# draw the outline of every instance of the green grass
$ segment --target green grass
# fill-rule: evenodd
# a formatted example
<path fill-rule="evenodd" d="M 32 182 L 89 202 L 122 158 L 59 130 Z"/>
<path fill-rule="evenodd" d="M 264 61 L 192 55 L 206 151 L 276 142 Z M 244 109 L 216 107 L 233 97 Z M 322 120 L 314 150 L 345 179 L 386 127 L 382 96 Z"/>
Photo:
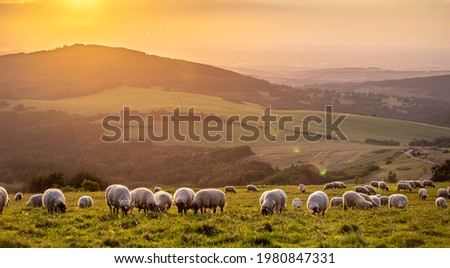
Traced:
<path fill-rule="evenodd" d="M 450 246 L 450 217 L 449 210 L 435 208 L 436 188 L 449 186 L 440 182 L 435 189 L 429 189 L 429 198 L 424 201 L 418 199 L 417 191 L 404 193 L 409 197 L 410 205 L 402 210 L 383 208 L 367 211 L 351 210 L 345 211 L 341 208 L 330 208 L 323 217 L 311 216 L 306 209 L 307 195 L 323 186 L 307 186 L 308 194 L 300 194 L 296 186 L 276 186 L 285 190 L 288 196 L 288 209 L 280 215 L 264 216 L 260 214 L 258 201 L 261 191 L 274 188 L 270 186 L 260 186 L 260 193 L 246 192 L 243 187 L 237 187 L 237 194 L 227 194 L 227 205 L 223 214 L 194 215 L 190 210 L 187 215 L 178 215 L 175 208 L 171 208 L 167 214 L 150 213 L 146 216 L 135 210 L 132 216 L 118 217 L 110 214 L 102 192 L 88 193 L 66 193 L 68 213 L 48 215 L 44 208 L 26 208 L 25 204 L 30 195 L 26 193 L 25 200 L 17 202 L 13 200 L 11 206 L 6 208 L 0 218 L 0 247 L 127 247 L 253 247 L 343 247 L 347 248 L 360 247 L 407 247 L 444 248 Z M 94 199 L 94 207 L 87 209 L 78 209 L 76 205 L 77 199 L 84 194 L 90 194 Z M 301 210 L 294 210 L 290 203 L 294 197 L 299 197 L 303 203 Z M 329 197 L 342 195 L 345 190 L 327 190 Z M 165 189 L 172 193 L 175 189 L 170 187 Z M 356 185 L 348 185 L 347 189 L 351 189 Z M 392 183 L 390 187 L 395 188 Z"/>

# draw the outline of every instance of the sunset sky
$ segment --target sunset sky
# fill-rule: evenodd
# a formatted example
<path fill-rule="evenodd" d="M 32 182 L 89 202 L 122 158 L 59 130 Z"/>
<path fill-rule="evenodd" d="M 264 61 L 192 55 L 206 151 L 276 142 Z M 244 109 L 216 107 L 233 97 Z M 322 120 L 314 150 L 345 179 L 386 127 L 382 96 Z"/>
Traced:
<path fill-rule="evenodd" d="M 218 61 L 222 58 L 231 57 L 237 58 L 246 51 L 293 51 L 297 52 L 321 49 L 332 54 L 333 50 L 348 51 L 358 51 L 354 47 L 362 48 L 359 53 L 366 53 L 377 48 L 381 51 L 416 51 L 420 51 L 422 59 L 430 51 L 430 58 L 437 57 L 436 53 L 444 53 L 448 60 L 450 45 L 450 0 L 270 0 L 167 0 L 161 1 L 139 0 L 58 0 L 24 1 L 0 0 L 0 51 L 4 52 L 17 50 L 34 51 L 75 43 L 90 43 L 131 48 L 159 55 L 194 60 L 207 61 L 210 56 Z M 218 56 L 217 51 L 241 51 L 242 53 L 231 53 L 227 56 Z M 247 52 L 245 59 L 251 59 Z M 260 57 L 255 54 L 252 59 Z"/>

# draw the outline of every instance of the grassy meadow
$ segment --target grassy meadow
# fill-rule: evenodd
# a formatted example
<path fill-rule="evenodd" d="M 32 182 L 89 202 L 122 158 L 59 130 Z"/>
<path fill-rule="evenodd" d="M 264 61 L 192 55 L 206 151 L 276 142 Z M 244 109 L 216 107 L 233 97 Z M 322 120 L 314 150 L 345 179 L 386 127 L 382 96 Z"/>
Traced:
<path fill-rule="evenodd" d="M 307 193 L 301 194 L 296 186 L 259 186 L 260 192 L 246 192 L 244 187 L 237 187 L 237 194 L 226 193 L 227 203 L 223 213 L 211 214 L 210 210 L 204 215 L 200 214 L 194 215 L 191 210 L 185 215 L 178 215 L 176 207 L 172 207 L 167 214 L 153 213 L 145 215 L 134 210 L 132 215 L 126 217 L 111 215 L 105 201 L 104 192 L 69 192 L 65 194 L 68 207 L 67 214 L 48 214 L 45 208 L 24 207 L 30 195 L 25 193 L 24 199 L 16 202 L 10 192 L 11 206 L 5 208 L 0 218 L 0 247 L 43 247 L 48 248 L 65 247 L 124 247 L 128 248 L 141 247 L 279 247 L 331 247 L 344 248 L 363 247 L 412 248 L 416 247 L 435 248 L 444 248 L 450 246 L 450 209 L 438 209 L 434 204 L 437 188 L 448 187 L 448 183 L 437 183 L 436 188 L 428 188 L 429 197 L 425 200 L 419 200 L 416 190 L 404 193 L 409 197 L 409 206 L 405 209 L 389 209 L 385 207 L 366 211 L 352 210 L 344 211 L 341 207 L 329 209 L 324 216 L 311 216 L 305 207 L 309 194 L 316 190 L 322 189 L 321 185 L 307 187 Z M 287 192 L 288 198 L 288 209 L 280 215 L 264 216 L 260 214 L 258 201 L 262 191 L 279 187 Z M 86 193 L 94 198 L 94 207 L 86 209 L 76 208 L 77 199 Z M 291 203 L 294 197 L 300 198 L 303 204 L 299 210 L 293 210 Z M 327 191 L 329 198 L 342 195 L 345 189 Z M 173 193 L 177 188 L 166 187 L 167 192 Z M 384 195 L 396 193 L 392 189 L 389 193 L 379 192 Z M 349 184 L 347 189 L 353 189 L 354 185 Z M 395 189 L 395 184 L 388 185 Z"/>

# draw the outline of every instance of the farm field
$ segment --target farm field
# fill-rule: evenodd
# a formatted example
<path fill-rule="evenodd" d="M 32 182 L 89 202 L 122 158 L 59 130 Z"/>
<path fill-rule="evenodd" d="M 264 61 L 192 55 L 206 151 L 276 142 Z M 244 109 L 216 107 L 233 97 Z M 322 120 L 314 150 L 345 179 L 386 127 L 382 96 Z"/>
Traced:
<path fill-rule="evenodd" d="M 246 248 L 261 247 L 330 247 L 343 248 L 366 247 L 399 248 L 404 247 L 445 248 L 450 246 L 450 213 L 448 209 L 437 209 L 434 203 L 437 188 L 449 187 L 448 183 L 437 183 L 435 188 L 428 188 L 429 197 L 425 200 L 420 200 L 417 195 L 417 190 L 405 193 L 409 200 L 409 206 L 405 209 L 390 209 L 386 207 L 370 210 L 352 210 L 344 211 L 342 207 L 329 209 L 323 216 L 311 216 L 306 208 L 307 197 L 314 191 L 322 189 L 322 185 L 307 186 L 307 193 L 301 195 L 296 185 L 284 186 L 259 186 L 260 192 L 246 192 L 243 186 L 237 188 L 237 194 L 226 193 L 227 203 L 223 213 L 194 215 L 192 211 L 188 211 L 187 215 L 179 215 L 173 206 L 167 214 L 153 213 L 145 215 L 134 210 L 132 215 L 126 217 L 111 215 L 105 201 L 104 192 L 69 192 L 65 194 L 68 207 L 67 214 L 47 214 L 47 209 L 24 207 L 30 195 L 25 193 L 23 201 L 13 201 L 13 193 L 10 192 L 11 206 L 5 208 L 0 218 L 0 247 L 42 247 L 46 248 L 67 247 L 123 247 L 127 248 L 144 247 L 217 247 L 221 248 L 242 247 Z M 288 196 L 287 210 L 280 215 L 261 216 L 258 201 L 263 190 L 278 188 L 285 190 Z M 78 209 L 76 205 L 78 198 L 86 193 L 94 198 L 94 207 L 87 209 Z M 303 204 L 299 210 L 293 210 L 291 203 L 294 197 L 299 197 Z M 326 191 L 330 199 L 334 196 L 341 196 L 345 189 Z M 379 193 L 386 195 L 396 193 L 394 184 L 388 184 L 392 191 Z M 164 186 L 164 190 L 173 194 L 176 188 Z M 355 184 L 348 184 L 347 189 L 353 189 Z"/>

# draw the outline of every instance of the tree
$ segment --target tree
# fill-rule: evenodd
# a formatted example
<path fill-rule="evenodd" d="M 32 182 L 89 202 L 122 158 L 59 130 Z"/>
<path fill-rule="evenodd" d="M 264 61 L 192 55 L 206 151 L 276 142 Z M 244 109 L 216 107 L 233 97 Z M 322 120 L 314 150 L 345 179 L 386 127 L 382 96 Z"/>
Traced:
<path fill-rule="evenodd" d="M 91 182 L 95 182 L 99 188 L 99 190 L 105 190 L 108 185 L 108 183 L 95 175 L 85 171 L 80 171 L 70 180 L 68 184 L 73 187 L 78 189 L 81 188 L 85 188 L 83 185 L 84 181 L 86 180 Z"/>
<path fill-rule="evenodd" d="M 387 179 L 387 182 L 391 183 L 395 183 L 397 182 L 396 173 L 391 171 L 389 171 Z"/>
<path fill-rule="evenodd" d="M 85 191 L 90 191 L 94 192 L 95 191 L 99 191 L 100 189 L 99 183 L 86 179 L 82 182 L 82 187 L 83 187 Z"/>
<path fill-rule="evenodd" d="M 437 164 L 431 168 L 433 175 L 431 179 L 432 180 L 438 182 L 450 181 L 450 159 L 448 159 L 442 164 Z"/>
<path fill-rule="evenodd" d="M 49 188 L 57 188 L 62 187 L 66 185 L 66 181 L 64 173 L 60 171 L 56 171 L 48 174 L 47 176 L 41 175 L 34 176 L 30 181 L 29 183 L 29 187 L 31 192 L 42 192 Z"/>

